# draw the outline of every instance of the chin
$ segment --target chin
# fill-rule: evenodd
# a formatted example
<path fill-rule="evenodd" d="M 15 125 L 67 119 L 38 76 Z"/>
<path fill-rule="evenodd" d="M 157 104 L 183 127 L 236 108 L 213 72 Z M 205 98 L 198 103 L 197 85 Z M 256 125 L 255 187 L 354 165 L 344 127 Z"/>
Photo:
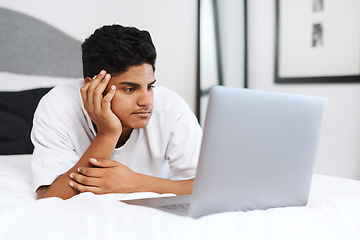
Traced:
<path fill-rule="evenodd" d="M 136 129 L 144 128 L 148 125 L 149 121 L 149 119 L 145 119 L 147 120 L 137 121 L 136 123 L 132 123 L 130 126 L 131 128 Z"/>

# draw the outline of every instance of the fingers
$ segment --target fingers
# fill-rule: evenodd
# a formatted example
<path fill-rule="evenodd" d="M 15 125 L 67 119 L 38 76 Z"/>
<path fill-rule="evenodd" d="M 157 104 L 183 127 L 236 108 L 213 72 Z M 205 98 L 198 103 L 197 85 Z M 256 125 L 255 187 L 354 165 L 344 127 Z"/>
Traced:
<path fill-rule="evenodd" d="M 90 157 L 89 162 L 97 168 L 91 167 L 80 167 L 77 169 L 77 173 L 72 173 L 72 176 L 69 177 L 78 177 L 74 180 L 79 180 L 83 183 L 87 185 L 91 185 L 92 184 L 87 182 L 81 181 L 86 177 L 97 178 L 101 178 L 104 174 L 104 169 L 107 168 L 115 167 L 122 164 L 116 161 L 103 159 L 99 160 Z M 80 176 L 77 175 L 82 175 Z"/>
<path fill-rule="evenodd" d="M 97 167 L 107 168 L 114 167 L 118 166 L 120 163 L 116 161 L 104 159 L 99 160 L 92 158 L 90 158 L 89 161 L 91 164 Z M 81 171 L 82 171 L 82 168 L 78 169 Z"/>
<path fill-rule="evenodd" d="M 126 166 L 116 161 L 104 159 L 98 160 L 92 158 L 89 160 L 93 167 L 79 167 L 76 173 L 70 173 L 70 179 L 69 186 L 81 192 L 92 192 L 96 194 L 113 193 L 127 193 L 139 191 L 141 190 L 142 182 L 143 182 L 142 175 L 133 171 Z"/>
<path fill-rule="evenodd" d="M 111 101 L 113 98 L 115 94 L 116 90 L 116 86 L 114 85 L 113 84 L 110 88 L 109 92 L 105 95 L 102 101 L 102 106 L 105 110 L 106 109 L 110 110 L 111 105 Z"/>
<path fill-rule="evenodd" d="M 89 89 L 91 90 L 93 90 L 95 85 L 96 87 L 99 83 L 104 77 L 106 73 L 106 71 L 102 70 L 99 74 L 95 76 L 91 79 L 90 77 L 87 77 L 84 82 L 84 86 L 81 89 L 81 91 L 84 102 L 85 103 L 89 102 L 91 100 L 87 97 L 91 95 L 88 94 Z M 92 88 L 90 88 L 90 85 L 92 85 Z M 92 96 L 91 99 L 92 101 Z"/>
<path fill-rule="evenodd" d="M 94 89 L 91 89 L 92 85 L 91 83 L 88 92 L 88 97 L 89 95 L 93 97 L 93 101 L 94 111 L 96 113 L 100 113 L 102 110 L 103 94 L 109 82 L 111 77 L 110 74 L 106 74 L 102 80 L 96 85 L 94 83 Z"/>
<path fill-rule="evenodd" d="M 83 185 L 90 186 L 98 186 L 99 178 L 97 177 L 91 177 L 87 176 L 77 173 L 71 173 L 70 176 L 70 178 L 77 182 Z"/>
<path fill-rule="evenodd" d="M 98 187 L 101 183 L 101 181 L 99 177 L 95 177 L 100 174 L 93 171 L 88 171 L 88 175 L 84 175 L 80 173 L 79 169 L 78 170 L 79 173 L 71 173 L 69 178 L 73 179 L 69 182 L 69 186 L 81 192 L 92 192 L 96 194 L 100 194 L 102 193 L 100 188 Z M 84 171 L 85 167 L 83 170 Z"/>
<path fill-rule="evenodd" d="M 91 79 L 92 78 L 87 77 L 85 80 L 84 86 L 80 89 L 83 102 L 85 103 L 83 104 L 87 103 L 87 90 L 89 86 Z"/>
<path fill-rule="evenodd" d="M 97 113 L 95 112 L 100 112 L 102 108 L 103 94 L 110 80 L 111 76 L 111 75 L 107 73 L 105 72 L 107 71 L 103 70 L 101 72 L 92 79 L 88 77 L 85 79 L 85 83 L 83 87 L 81 89 L 81 93 L 84 103 L 85 108 L 88 112 Z M 112 98 L 113 97 L 111 97 L 110 102 Z M 113 91 L 112 94 L 114 93 Z"/>
<path fill-rule="evenodd" d="M 99 188 L 95 186 L 89 186 L 83 185 L 74 181 L 70 181 L 69 184 L 69 186 L 78 191 L 82 193 L 83 192 L 91 192 L 95 194 L 103 194 L 102 190 Z"/>
<path fill-rule="evenodd" d="M 110 186 L 109 181 L 106 181 L 106 175 L 110 175 L 109 174 L 110 167 L 118 165 L 116 161 L 108 160 L 98 160 L 91 158 L 89 162 L 98 168 L 90 167 L 81 167 L 77 169 L 77 173 L 71 173 L 69 178 L 73 179 L 69 182 L 69 186 L 81 192 L 92 192 L 96 194 L 102 194 L 110 192 L 108 186 Z"/>
<path fill-rule="evenodd" d="M 92 79 L 86 77 L 84 86 L 80 89 L 85 109 L 87 113 L 90 118 L 95 124 L 97 128 L 97 133 L 102 133 L 109 136 L 116 137 L 122 132 L 122 127 L 120 119 L 113 113 L 111 107 L 111 103 L 116 93 L 116 89 L 115 85 L 108 87 L 109 83 L 111 80 L 111 75 L 107 73 L 103 70 L 96 76 Z M 106 94 L 104 93 L 108 88 L 109 90 Z"/>

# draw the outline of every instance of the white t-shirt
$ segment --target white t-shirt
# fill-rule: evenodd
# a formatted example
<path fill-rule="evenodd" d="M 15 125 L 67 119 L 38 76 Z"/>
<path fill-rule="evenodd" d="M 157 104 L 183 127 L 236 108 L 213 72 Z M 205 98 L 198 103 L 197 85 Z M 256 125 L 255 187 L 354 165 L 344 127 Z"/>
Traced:
<path fill-rule="evenodd" d="M 202 136 L 202 131 L 195 116 L 185 101 L 176 93 L 162 86 L 155 86 L 154 91 L 154 106 L 152 115 L 148 124 L 145 128 L 133 130 L 130 137 L 123 146 L 114 150 L 111 159 L 121 162 L 136 172 L 153 176 L 177 180 L 189 179 L 195 177 Z M 35 147 L 31 164 L 34 178 L 34 190 L 43 185 L 50 185 L 57 178 L 75 165 L 90 145 L 96 134 L 92 123 L 84 107 L 80 91 L 84 80 L 80 80 L 57 86 L 42 98 L 34 115 L 33 128 L 30 136 Z"/>

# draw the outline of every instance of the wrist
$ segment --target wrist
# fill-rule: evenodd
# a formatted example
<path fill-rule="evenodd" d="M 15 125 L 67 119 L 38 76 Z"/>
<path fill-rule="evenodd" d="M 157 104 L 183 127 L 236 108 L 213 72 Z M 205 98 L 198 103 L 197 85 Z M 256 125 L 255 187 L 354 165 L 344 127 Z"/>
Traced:
<path fill-rule="evenodd" d="M 122 132 L 122 128 L 105 128 L 97 127 L 95 124 L 95 127 L 97 134 L 98 135 L 110 138 L 119 138 L 121 136 Z"/>
<path fill-rule="evenodd" d="M 122 126 L 112 126 L 100 125 L 102 124 L 97 125 L 94 121 L 92 121 L 94 128 L 98 136 L 99 135 L 110 137 L 120 137 L 120 136 L 122 133 Z"/>
<path fill-rule="evenodd" d="M 109 146 L 113 146 L 114 149 L 116 145 L 120 136 L 121 135 L 117 133 L 107 132 L 98 132 L 95 137 L 93 141 L 93 143 L 96 142 L 100 142 L 103 144 L 101 145 Z"/>
<path fill-rule="evenodd" d="M 121 132 L 115 131 L 106 131 L 108 132 L 102 131 L 98 131 L 100 132 L 97 132 L 96 136 L 100 136 L 105 138 L 114 139 L 119 139 L 120 135 L 121 137 Z"/>
<path fill-rule="evenodd" d="M 146 175 L 143 175 L 143 177 L 142 181 L 143 185 L 141 187 L 142 191 L 149 192 L 155 192 L 160 194 L 169 193 L 173 193 L 177 195 L 191 194 L 192 190 L 193 184 L 194 179 L 182 180 L 174 180 L 164 179 Z"/>
<path fill-rule="evenodd" d="M 134 178 L 132 178 L 133 185 L 133 189 L 129 192 L 145 192 L 149 191 L 149 187 L 148 184 L 149 184 L 148 180 L 145 178 L 148 176 L 140 173 L 134 172 Z"/>

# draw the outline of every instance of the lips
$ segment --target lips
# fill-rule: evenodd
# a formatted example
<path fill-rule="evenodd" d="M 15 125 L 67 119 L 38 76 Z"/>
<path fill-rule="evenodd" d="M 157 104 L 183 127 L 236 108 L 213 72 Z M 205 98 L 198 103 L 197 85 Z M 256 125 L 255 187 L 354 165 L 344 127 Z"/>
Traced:
<path fill-rule="evenodd" d="M 139 112 L 134 112 L 133 114 L 138 116 L 141 117 L 145 117 L 143 118 L 148 117 L 151 115 L 151 111 L 137 111 Z"/>

